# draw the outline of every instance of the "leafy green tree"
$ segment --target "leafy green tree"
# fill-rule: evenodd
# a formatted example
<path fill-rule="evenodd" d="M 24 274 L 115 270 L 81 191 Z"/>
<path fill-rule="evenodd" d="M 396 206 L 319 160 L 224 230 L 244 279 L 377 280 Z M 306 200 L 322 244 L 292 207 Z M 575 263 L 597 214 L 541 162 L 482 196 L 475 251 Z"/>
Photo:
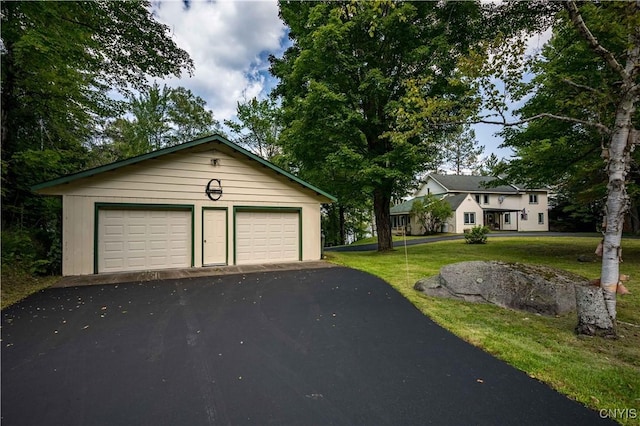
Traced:
<path fill-rule="evenodd" d="M 396 128 L 407 129 L 407 124 L 397 120 L 401 100 L 407 93 L 409 81 L 420 81 L 425 96 L 447 98 L 447 103 L 467 93 L 467 86 L 452 78 L 457 71 L 457 60 L 479 36 L 480 6 L 475 2 L 292 2 L 282 1 L 280 5 L 280 15 L 289 28 L 293 44 L 280 59 L 272 58 L 272 73 L 281 80 L 274 93 L 281 97 L 284 113 L 283 146 L 298 162 L 301 175 L 315 175 L 315 183 L 327 187 L 342 187 L 344 195 L 337 194 L 342 203 L 357 192 L 372 198 L 378 237 L 378 250 L 392 250 L 390 218 L 391 196 L 405 194 L 416 174 L 424 170 L 431 160 L 440 131 L 424 128 L 417 132 L 395 132 Z M 348 170 L 348 176 L 335 186 L 333 171 Z"/>
<path fill-rule="evenodd" d="M 61 2 L 27 1 L 1 2 L 1 74 L 2 82 L 0 123 L 1 128 L 2 202 L 2 228 L 35 228 L 54 234 L 59 227 L 58 209 L 49 204 L 59 201 L 45 200 L 30 193 L 29 187 L 33 184 L 84 168 L 92 160 L 87 144 L 98 136 L 107 118 L 115 116 L 121 105 L 110 96 L 113 91 L 124 93 L 145 88 L 149 77 L 160 78 L 192 70 L 193 65 L 187 53 L 176 46 L 169 33 L 169 27 L 154 21 L 148 2 L 115 2 L 103 0 L 88 2 L 71 1 Z"/>
<path fill-rule="evenodd" d="M 634 151 L 639 142 L 637 124 L 637 105 L 640 94 L 639 76 L 640 72 L 640 5 L 635 2 L 583 2 L 565 1 L 563 11 L 555 14 L 552 40 L 543 50 L 541 59 L 532 66 L 537 75 L 531 87 L 524 85 L 512 90 L 516 97 L 535 89 L 535 94 L 520 112 L 522 120 L 506 124 L 513 125 L 527 124 L 526 130 L 509 130 L 505 132 L 508 144 L 514 147 L 520 158 L 510 163 L 511 174 L 530 175 L 532 181 L 551 183 L 555 180 L 586 199 L 604 198 L 604 215 L 602 229 L 604 238 L 601 275 L 600 279 L 608 313 L 613 323 L 612 328 L 603 331 L 615 335 L 616 302 L 616 289 L 618 284 L 622 234 L 625 214 L 637 193 L 637 168 L 632 166 L 638 158 Z M 497 62 L 517 73 L 522 71 L 515 58 L 506 55 Z"/>
<path fill-rule="evenodd" d="M 426 203 L 424 203 L 422 199 L 415 199 L 412 205 L 410 212 L 410 216 L 415 217 L 417 222 L 421 225 L 424 230 L 425 235 L 428 231 L 428 227 L 427 223 L 429 216 Z"/>
<path fill-rule="evenodd" d="M 545 154 L 551 161 L 565 164 L 577 164 L 568 152 L 574 151 L 589 157 L 590 150 L 599 151 L 604 161 L 606 195 L 604 204 L 602 269 L 600 280 L 611 325 L 602 334 L 615 334 L 616 303 L 622 235 L 625 214 L 630 201 L 638 192 L 635 185 L 629 187 L 627 181 L 635 175 L 634 150 L 639 141 L 637 126 L 637 106 L 640 89 L 638 82 L 640 71 L 640 5 L 636 2 L 560 2 L 538 1 L 533 2 L 506 2 L 488 7 L 497 24 L 488 28 L 501 29 L 494 38 L 474 45 L 474 51 L 459 62 L 460 71 L 473 80 L 482 95 L 474 98 L 479 111 L 493 110 L 493 116 L 475 117 L 473 121 L 512 126 L 528 125 L 532 129 L 539 128 L 554 120 L 558 130 L 563 124 L 567 132 L 566 137 L 546 140 L 546 152 L 531 146 L 519 147 L 523 159 L 530 152 L 541 158 Z M 547 64 L 544 59 L 537 64 L 545 74 L 531 86 L 522 77 L 527 70 L 526 42 L 532 31 L 544 29 L 552 24 L 555 32 L 556 47 L 564 41 L 566 49 L 545 52 Z M 413 84 L 404 104 L 408 107 L 399 116 L 416 129 L 437 125 L 452 125 L 451 117 L 433 115 L 434 106 L 419 84 Z M 511 123 L 505 119 L 506 106 L 515 100 L 521 100 L 545 85 L 558 89 L 544 91 L 535 101 L 546 106 Z M 581 174 L 588 182 L 598 174 L 589 175 Z M 587 162 L 589 170 L 595 170 L 592 162 Z M 535 120 L 547 120 L 536 127 Z M 562 60 L 572 68 L 563 69 Z M 585 68 L 579 68 L 581 59 Z M 598 140 L 597 145 L 587 145 Z"/>
<path fill-rule="evenodd" d="M 237 117 L 238 121 L 225 120 L 225 124 L 234 132 L 233 141 L 243 146 L 257 155 L 269 161 L 274 161 L 281 153 L 281 149 L 279 143 L 281 128 L 281 119 L 280 109 L 276 102 L 270 99 L 266 99 L 259 101 L 256 97 L 250 100 L 237 103 Z"/>
<path fill-rule="evenodd" d="M 219 124 L 214 118 L 212 112 L 206 109 L 206 102 L 184 87 L 172 88 L 165 85 L 161 88 L 155 82 L 151 87 L 145 90 L 137 96 L 130 97 L 127 107 L 127 113 L 113 121 L 107 128 L 106 133 L 112 140 L 114 150 L 118 159 L 139 155 L 148 152 L 192 140 L 219 131 Z"/>
<path fill-rule="evenodd" d="M 238 102 L 237 111 L 238 122 L 226 120 L 225 124 L 235 133 L 234 141 L 246 147 L 253 152 L 285 169 L 293 171 L 305 179 L 324 187 L 330 182 L 331 192 L 339 197 L 338 203 L 324 207 L 323 227 L 326 245 L 346 245 L 348 235 L 360 236 L 364 233 L 362 229 L 363 215 L 367 215 L 370 210 L 359 188 L 354 189 L 349 185 L 356 173 L 349 164 L 343 164 L 338 158 L 310 167 L 303 166 L 297 156 L 288 149 L 289 145 L 281 139 L 282 125 L 282 110 L 273 99 L 258 100 L 254 98 L 244 102 Z"/>
<path fill-rule="evenodd" d="M 367 227 L 370 225 L 371 209 L 366 205 L 347 209 L 342 205 L 338 203 L 325 205 L 322 211 L 322 227 L 325 237 L 326 246 L 343 245 L 349 242 L 356 241 L 366 237 L 372 231 Z"/>
<path fill-rule="evenodd" d="M 436 233 L 441 227 L 453 214 L 451 206 L 443 199 L 439 198 L 432 194 L 430 194 L 420 199 L 414 200 L 410 211 L 410 215 L 415 217 L 424 230 L 424 235 Z"/>

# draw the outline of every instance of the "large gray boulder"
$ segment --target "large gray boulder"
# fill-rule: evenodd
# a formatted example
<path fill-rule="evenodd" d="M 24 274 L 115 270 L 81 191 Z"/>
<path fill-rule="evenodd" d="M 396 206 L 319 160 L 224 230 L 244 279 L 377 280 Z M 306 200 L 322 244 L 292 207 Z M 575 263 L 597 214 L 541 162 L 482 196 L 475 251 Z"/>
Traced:
<path fill-rule="evenodd" d="M 420 279 L 413 288 L 431 296 L 452 298 L 479 303 L 490 303 L 503 307 L 527 311 L 545 315 L 557 315 L 576 310 L 575 285 L 588 285 L 588 279 L 572 273 L 547 266 L 493 261 L 471 261 L 447 265 L 442 267 L 438 276 Z"/>

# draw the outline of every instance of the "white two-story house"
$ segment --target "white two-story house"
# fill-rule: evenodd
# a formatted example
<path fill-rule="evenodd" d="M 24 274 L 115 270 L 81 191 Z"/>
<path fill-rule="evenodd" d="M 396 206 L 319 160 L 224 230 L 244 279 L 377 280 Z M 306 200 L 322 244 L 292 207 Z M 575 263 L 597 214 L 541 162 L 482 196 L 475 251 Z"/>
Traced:
<path fill-rule="evenodd" d="M 490 184 L 496 177 L 429 174 L 423 183 L 410 200 L 391 207 L 392 228 L 396 233 L 401 232 L 416 235 L 424 234 L 424 229 L 410 213 L 414 200 L 421 199 L 431 193 L 447 201 L 452 207 L 453 215 L 443 227 L 443 232 L 460 233 L 479 225 L 484 225 L 495 231 L 548 231 L 548 191 L 544 189 L 526 189 L 513 184 L 492 187 Z"/>

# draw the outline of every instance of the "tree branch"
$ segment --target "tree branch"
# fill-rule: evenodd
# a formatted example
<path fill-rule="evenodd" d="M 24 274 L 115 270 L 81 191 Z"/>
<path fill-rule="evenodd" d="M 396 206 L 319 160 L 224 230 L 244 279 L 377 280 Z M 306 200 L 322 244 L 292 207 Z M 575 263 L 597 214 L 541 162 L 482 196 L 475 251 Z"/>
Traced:
<path fill-rule="evenodd" d="M 568 12 L 571 20 L 575 27 L 592 49 L 607 62 L 610 67 L 621 75 L 624 81 L 627 81 L 629 77 L 628 73 L 616 59 L 611 52 L 603 47 L 587 27 L 575 2 L 576 1 L 567 1 L 564 3 L 565 8 Z"/>
<path fill-rule="evenodd" d="M 606 134 L 610 134 L 611 130 L 606 126 L 600 123 L 591 122 L 586 120 L 577 119 L 572 117 L 562 116 L 549 113 L 540 113 L 540 114 L 514 122 L 485 120 L 481 119 L 475 122 L 479 123 L 501 125 L 507 127 L 517 126 L 523 124 L 542 118 L 549 118 L 561 121 L 584 125 L 589 127 L 593 127 Z"/>
<path fill-rule="evenodd" d="M 573 87 L 591 92 L 600 94 L 601 92 L 598 90 L 592 87 L 576 83 L 571 80 L 567 78 L 564 78 L 560 81 L 562 81 Z"/>

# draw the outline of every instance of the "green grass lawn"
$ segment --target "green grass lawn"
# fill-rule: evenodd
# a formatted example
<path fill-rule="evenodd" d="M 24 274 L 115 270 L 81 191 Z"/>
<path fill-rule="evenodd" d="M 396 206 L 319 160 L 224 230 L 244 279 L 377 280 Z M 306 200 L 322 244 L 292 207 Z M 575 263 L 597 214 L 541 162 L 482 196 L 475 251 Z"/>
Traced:
<path fill-rule="evenodd" d="M 599 238 L 543 237 L 502 238 L 490 236 L 487 245 L 469 245 L 460 240 L 419 245 L 402 248 L 387 253 L 367 252 L 330 252 L 326 254 L 330 261 L 374 274 L 385 280 L 425 314 L 452 332 L 576 400 L 594 409 L 635 409 L 640 418 L 640 239 L 627 239 L 623 241 L 623 262 L 620 268 L 622 273 L 630 275 L 632 279 L 626 284 L 632 294 L 618 298 L 619 340 L 609 340 L 576 336 L 574 330 L 577 320 L 575 313 L 550 318 L 539 315 L 500 308 L 496 306 L 433 298 L 413 290 L 413 284 L 420 278 L 437 274 L 441 266 L 456 262 L 474 260 L 495 260 L 548 265 L 563 269 L 591 278 L 599 277 L 600 263 L 578 263 L 577 256 L 593 254 Z M 640 424 L 640 419 L 617 419 L 624 424 Z"/>

